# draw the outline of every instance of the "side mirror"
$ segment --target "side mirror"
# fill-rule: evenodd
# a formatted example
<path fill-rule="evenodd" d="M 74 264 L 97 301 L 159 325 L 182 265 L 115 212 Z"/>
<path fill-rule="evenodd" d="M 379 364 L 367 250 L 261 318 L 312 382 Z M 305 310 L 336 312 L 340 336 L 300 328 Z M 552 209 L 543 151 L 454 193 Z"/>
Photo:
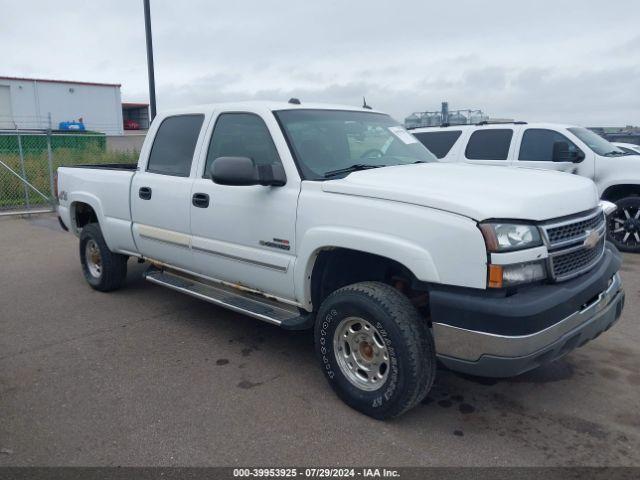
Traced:
<path fill-rule="evenodd" d="M 571 150 L 568 142 L 562 141 L 556 141 L 553 145 L 552 161 L 557 162 L 567 162 L 578 163 L 584 160 L 585 156 L 583 152 L 579 149 L 575 150 Z"/>
<path fill-rule="evenodd" d="M 570 157 L 569 144 L 563 141 L 557 141 L 553 143 L 552 161 L 557 162 L 567 162 L 571 161 L 569 157 Z"/>
<path fill-rule="evenodd" d="M 253 159 L 246 157 L 218 157 L 213 162 L 209 171 L 211 178 L 215 183 L 223 185 L 238 186 L 263 185 L 264 186 L 283 186 L 286 182 L 286 177 L 282 164 L 256 165 Z"/>

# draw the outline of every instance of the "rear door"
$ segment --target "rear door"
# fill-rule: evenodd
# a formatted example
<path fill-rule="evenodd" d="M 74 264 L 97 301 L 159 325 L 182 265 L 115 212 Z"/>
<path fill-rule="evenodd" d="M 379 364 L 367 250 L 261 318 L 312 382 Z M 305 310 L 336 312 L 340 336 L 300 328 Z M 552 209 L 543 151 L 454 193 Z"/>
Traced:
<path fill-rule="evenodd" d="M 190 240 L 191 189 L 193 182 L 192 171 L 195 157 L 202 142 L 202 132 L 205 121 L 205 113 L 192 113 L 166 116 L 159 125 L 149 152 L 141 152 L 149 159 L 134 176 L 131 189 L 131 203 L 134 238 L 139 251 L 146 257 L 183 268 L 189 268 L 191 264 Z"/>
<path fill-rule="evenodd" d="M 462 130 L 437 130 L 425 132 L 417 132 L 412 134 L 441 161 L 457 161 L 457 158 L 450 158 L 454 156 L 453 147 L 462 135 Z"/>
<path fill-rule="evenodd" d="M 513 157 L 514 145 L 514 127 L 508 127 L 501 125 L 488 125 L 471 131 L 467 139 L 466 144 L 460 153 L 461 158 L 465 163 L 502 166 L 509 166 Z"/>

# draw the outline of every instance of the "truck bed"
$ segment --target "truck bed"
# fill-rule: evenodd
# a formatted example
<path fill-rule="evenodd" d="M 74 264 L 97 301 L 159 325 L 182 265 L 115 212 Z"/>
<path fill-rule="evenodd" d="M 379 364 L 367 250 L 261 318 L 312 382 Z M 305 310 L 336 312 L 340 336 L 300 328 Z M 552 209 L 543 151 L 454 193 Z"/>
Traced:
<path fill-rule="evenodd" d="M 83 164 L 63 166 L 65 168 L 86 168 L 97 169 L 114 170 L 118 170 L 135 171 L 137 168 L 137 163 L 106 163 L 104 164 Z"/>
<path fill-rule="evenodd" d="M 66 201 L 61 201 L 58 211 L 65 225 L 72 225 L 70 219 L 73 214 L 72 205 L 77 202 L 87 204 L 96 212 L 107 243 L 111 250 L 133 252 L 137 251 L 131 232 L 130 190 L 132 181 L 137 169 L 137 164 L 89 164 L 85 165 L 66 166 L 58 168 L 58 187 L 60 194 L 66 196 Z"/>

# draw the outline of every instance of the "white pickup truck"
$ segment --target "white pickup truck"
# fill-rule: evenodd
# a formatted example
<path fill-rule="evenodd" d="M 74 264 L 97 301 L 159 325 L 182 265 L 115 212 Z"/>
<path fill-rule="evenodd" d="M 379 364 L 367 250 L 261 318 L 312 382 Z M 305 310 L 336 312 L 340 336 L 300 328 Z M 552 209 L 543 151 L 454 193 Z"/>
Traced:
<path fill-rule="evenodd" d="M 316 349 L 323 373 L 339 396 L 350 406 L 375 418 L 395 417 L 420 402 L 433 384 L 437 359 L 449 368 L 475 375 L 513 376 L 558 358 L 608 329 L 620 317 L 625 299 L 618 272 L 622 256 L 604 239 L 605 215 L 594 184 L 588 179 L 556 172 L 442 164 L 390 116 L 372 110 L 326 105 L 301 104 L 293 99 L 288 103 L 257 102 L 212 105 L 167 112 L 154 119 L 136 165 L 62 167 L 58 171 L 59 215 L 64 226 L 80 238 L 80 259 L 85 278 L 94 289 L 108 291 L 124 285 L 129 256 L 151 263 L 144 276 L 152 282 L 289 329 L 315 328 Z"/>
<path fill-rule="evenodd" d="M 494 124 L 483 122 L 476 125 L 455 125 L 411 129 L 412 133 L 443 162 L 461 162 L 484 165 L 524 167 L 562 171 L 589 178 L 596 183 L 600 197 L 617 205 L 618 209 L 608 220 L 608 238 L 620 250 L 631 252 L 640 252 L 640 153 L 631 149 L 619 147 L 586 128 L 576 126 L 548 123 L 533 123 L 519 122 Z"/>

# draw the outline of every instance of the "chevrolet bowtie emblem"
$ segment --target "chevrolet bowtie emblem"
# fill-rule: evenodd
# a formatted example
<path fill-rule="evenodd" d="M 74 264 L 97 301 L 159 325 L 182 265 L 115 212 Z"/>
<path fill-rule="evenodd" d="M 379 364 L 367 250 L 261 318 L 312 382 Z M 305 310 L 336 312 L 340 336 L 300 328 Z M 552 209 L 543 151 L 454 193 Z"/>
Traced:
<path fill-rule="evenodd" d="M 585 232 L 587 235 L 582 245 L 588 249 L 591 249 L 595 247 L 598 243 L 600 239 L 600 234 L 595 230 L 586 230 Z"/>

